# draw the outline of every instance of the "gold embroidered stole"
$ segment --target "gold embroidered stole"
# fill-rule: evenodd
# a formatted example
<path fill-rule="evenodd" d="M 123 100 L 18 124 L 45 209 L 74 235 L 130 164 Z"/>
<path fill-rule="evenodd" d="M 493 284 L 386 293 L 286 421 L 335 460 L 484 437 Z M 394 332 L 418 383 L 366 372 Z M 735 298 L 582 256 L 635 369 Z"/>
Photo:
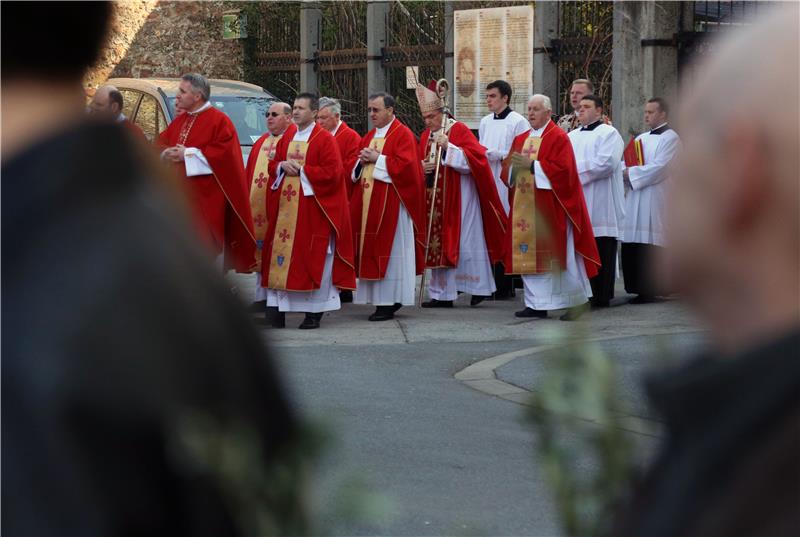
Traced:
<path fill-rule="evenodd" d="M 269 275 L 267 287 L 273 289 L 286 290 L 296 231 L 301 193 L 301 184 L 299 174 L 291 177 L 287 174 L 283 179 L 279 202 L 278 214 L 274 233 Z M 292 141 L 287 152 L 287 159 L 296 162 L 301 166 L 304 164 L 308 148 L 310 142 Z"/>
<path fill-rule="evenodd" d="M 256 253 L 256 271 L 261 273 L 262 255 L 263 245 L 268 226 L 266 203 L 266 191 L 269 186 L 269 178 L 268 165 L 275 155 L 275 149 L 283 134 L 275 136 L 271 135 L 265 139 L 259 151 L 251 180 L 250 202 L 257 248 Z"/>
<path fill-rule="evenodd" d="M 367 220 L 369 212 L 372 194 L 374 190 L 374 177 L 375 163 L 369 163 L 363 167 L 361 174 L 362 188 L 362 200 L 361 231 L 359 245 L 359 275 L 360 273 L 361 257 L 363 253 L 363 248 L 366 231 Z M 373 138 L 368 146 L 381 154 L 387 137 L 381 138 Z"/>
<path fill-rule="evenodd" d="M 513 170 L 516 187 L 512 211 L 513 216 L 512 229 L 512 265 L 510 273 L 517 274 L 536 274 L 536 219 L 535 196 L 535 180 L 529 166 L 524 169 Z M 542 137 L 529 137 L 525 140 L 522 150 L 522 155 L 526 156 L 532 162 L 537 160 Z"/>
<path fill-rule="evenodd" d="M 433 214 L 431 219 L 430 240 L 428 246 L 428 253 L 425 263 L 427 268 L 438 268 L 445 267 L 443 257 L 444 227 L 443 216 L 445 212 L 445 198 L 447 194 L 446 169 L 443 160 L 439 164 L 439 173 L 436 188 L 434 206 L 430 207 L 433 196 L 433 187 L 426 187 L 426 218 L 430 217 L 432 210 Z M 433 137 L 435 133 L 431 133 L 429 140 L 430 146 L 426 158 L 426 162 L 435 162 L 437 150 Z M 444 129 L 445 135 L 449 133 L 456 121 L 448 117 Z"/>

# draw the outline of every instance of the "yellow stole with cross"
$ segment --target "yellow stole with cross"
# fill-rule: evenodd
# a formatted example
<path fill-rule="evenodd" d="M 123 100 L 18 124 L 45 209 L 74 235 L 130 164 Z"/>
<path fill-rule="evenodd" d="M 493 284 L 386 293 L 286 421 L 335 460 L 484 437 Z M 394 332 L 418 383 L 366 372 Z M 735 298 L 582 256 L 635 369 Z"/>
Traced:
<path fill-rule="evenodd" d="M 512 266 L 508 273 L 517 274 L 536 274 L 536 219 L 535 196 L 535 180 L 529 166 L 523 169 L 514 170 L 515 190 L 512 212 L 513 217 L 512 228 Z M 527 156 L 531 163 L 537 160 L 542 137 L 529 137 L 525 140 L 522 150 L 522 155 Z"/>
<path fill-rule="evenodd" d="M 294 176 L 286 174 L 282 182 L 279 201 L 278 214 L 274 231 L 267 288 L 287 291 L 287 282 L 290 268 L 300 202 L 302 194 L 299 174 Z M 300 166 L 304 165 L 307 152 L 310 142 L 292 141 L 289 145 L 286 159 L 297 162 Z"/>
<path fill-rule="evenodd" d="M 276 147 L 283 135 L 271 135 L 265 139 L 259 151 L 253 173 L 250 192 L 250 202 L 257 248 L 256 253 L 256 272 L 261 272 L 262 256 L 263 245 L 268 226 L 266 204 L 266 192 L 269 187 L 269 180 L 268 165 L 275 155 Z"/>
<path fill-rule="evenodd" d="M 374 177 L 375 163 L 370 163 L 365 165 L 361 172 L 362 192 L 362 201 L 361 228 L 359 247 L 359 266 L 363 252 L 364 239 L 366 235 L 366 228 L 372 195 L 374 188 Z M 388 133 L 386 137 L 380 138 L 373 138 L 370 143 L 369 147 L 381 153 L 385 144 Z M 360 265 L 359 267 L 359 275 L 360 273 Z"/>

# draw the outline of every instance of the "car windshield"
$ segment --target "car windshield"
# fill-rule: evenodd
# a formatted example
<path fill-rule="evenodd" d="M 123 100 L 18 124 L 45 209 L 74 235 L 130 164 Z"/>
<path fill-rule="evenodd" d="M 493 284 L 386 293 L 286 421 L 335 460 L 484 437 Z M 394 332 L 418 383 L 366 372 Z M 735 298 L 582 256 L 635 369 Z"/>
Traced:
<path fill-rule="evenodd" d="M 211 104 L 228 115 L 234 124 L 241 145 L 252 146 L 255 141 L 267 131 L 266 120 L 266 112 L 274 99 L 267 97 L 220 96 L 212 95 Z M 175 99 L 171 98 L 169 104 L 173 111 L 175 107 Z"/>

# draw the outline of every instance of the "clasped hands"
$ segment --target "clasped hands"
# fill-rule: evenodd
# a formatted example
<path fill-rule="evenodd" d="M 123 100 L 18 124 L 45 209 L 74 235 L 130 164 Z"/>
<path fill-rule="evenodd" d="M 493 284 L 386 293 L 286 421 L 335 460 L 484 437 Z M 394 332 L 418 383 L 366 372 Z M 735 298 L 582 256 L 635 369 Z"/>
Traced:
<path fill-rule="evenodd" d="M 294 177 L 299 176 L 300 171 L 301 167 L 300 162 L 292 160 L 283 161 L 280 165 L 286 174 L 286 175 Z"/>
<path fill-rule="evenodd" d="M 184 161 L 185 157 L 185 153 L 186 147 L 180 144 L 178 144 L 165 150 L 162 157 L 173 162 L 180 162 Z"/>
<path fill-rule="evenodd" d="M 359 153 L 358 157 L 361 163 L 364 164 L 375 163 L 380 155 L 379 151 L 369 147 L 367 147 L 362 149 Z"/>
<path fill-rule="evenodd" d="M 520 169 L 530 169 L 532 161 L 524 155 L 516 152 L 511 155 L 511 163 L 514 168 Z"/>

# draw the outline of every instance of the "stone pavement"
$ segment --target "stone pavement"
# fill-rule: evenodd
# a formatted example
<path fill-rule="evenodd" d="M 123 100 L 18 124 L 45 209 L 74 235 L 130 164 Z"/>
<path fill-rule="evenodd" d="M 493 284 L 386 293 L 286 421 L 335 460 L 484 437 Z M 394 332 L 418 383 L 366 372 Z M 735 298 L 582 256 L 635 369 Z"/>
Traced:
<path fill-rule="evenodd" d="M 394 321 L 370 322 L 366 319 L 374 310 L 373 306 L 343 304 L 342 310 L 324 314 L 320 330 L 296 330 L 303 318 L 303 314 L 287 314 L 287 328 L 282 330 L 265 329 L 272 345 L 280 346 L 386 344 L 428 342 L 480 342 L 526 340 L 547 341 L 567 330 L 579 331 L 586 337 L 614 337 L 648 335 L 697 330 L 697 321 L 676 301 L 644 305 L 626 305 L 628 298 L 620 282 L 617 287 L 617 297 L 608 309 L 589 312 L 578 321 L 569 323 L 557 320 L 562 311 L 551 312 L 547 320 L 515 318 L 514 312 L 523 308 L 521 289 L 515 299 L 504 301 L 486 301 L 474 308 L 469 306 L 470 296 L 461 295 L 452 309 L 425 309 L 417 307 L 404 307 L 396 315 Z M 255 282 L 253 275 L 231 275 L 227 278 L 237 287 L 239 296 L 248 304 L 252 299 Z"/>

